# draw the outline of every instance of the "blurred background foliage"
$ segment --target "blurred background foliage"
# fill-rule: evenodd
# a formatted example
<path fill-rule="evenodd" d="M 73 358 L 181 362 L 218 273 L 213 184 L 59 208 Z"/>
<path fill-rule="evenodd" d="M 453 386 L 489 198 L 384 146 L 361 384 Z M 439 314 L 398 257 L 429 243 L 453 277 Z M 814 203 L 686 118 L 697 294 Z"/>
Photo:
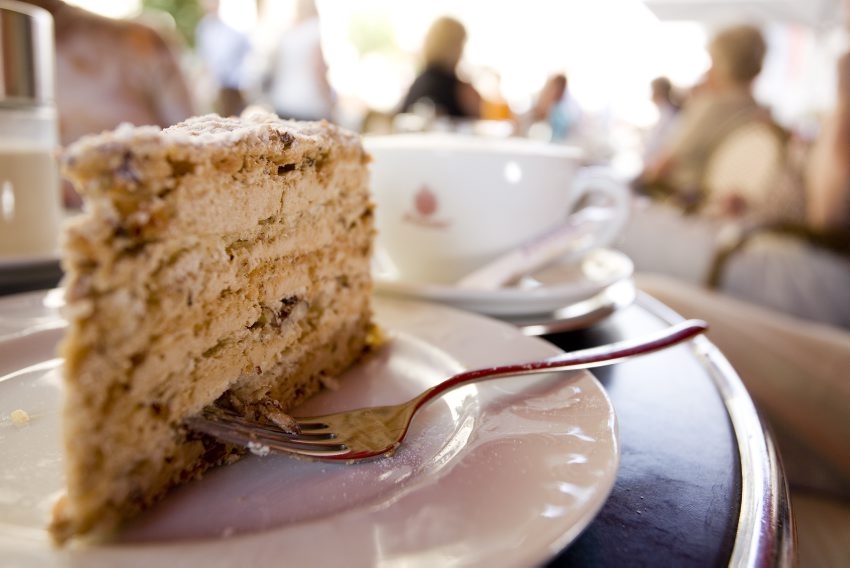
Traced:
<path fill-rule="evenodd" d="M 164 12 L 168 14 L 173 18 L 176 29 L 189 46 L 195 46 L 194 36 L 197 25 L 204 13 L 202 4 L 202 0 L 143 0 L 143 7 L 145 11 L 156 12 Z"/>
<path fill-rule="evenodd" d="M 355 13 L 349 23 L 349 39 L 361 56 L 371 53 L 391 53 L 399 50 L 396 40 L 392 23 L 384 11 L 372 11 L 368 12 Z"/>

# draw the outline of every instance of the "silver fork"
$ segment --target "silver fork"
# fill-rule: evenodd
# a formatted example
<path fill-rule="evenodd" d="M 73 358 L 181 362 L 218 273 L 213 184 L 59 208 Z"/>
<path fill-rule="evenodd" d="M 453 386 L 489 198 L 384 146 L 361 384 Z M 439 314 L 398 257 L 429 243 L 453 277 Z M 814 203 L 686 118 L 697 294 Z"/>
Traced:
<path fill-rule="evenodd" d="M 401 444 L 417 411 L 429 402 L 452 389 L 474 382 L 490 379 L 547 372 L 591 368 L 610 364 L 672 346 L 704 332 L 708 325 L 700 320 L 686 320 L 659 332 L 644 337 L 562 354 L 542 360 L 464 371 L 434 386 L 407 402 L 396 405 L 362 408 L 328 415 L 296 418 L 292 432 L 253 421 L 235 413 L 216 407 L 208 407 L 199 415 L 188 419 L 186 423 L 189 428 L 227 442 L 248 447 L 255 453 L 264 454 L 271 451 L 324 460 L 339 460 L 351 462 L 391 453 Z"/>

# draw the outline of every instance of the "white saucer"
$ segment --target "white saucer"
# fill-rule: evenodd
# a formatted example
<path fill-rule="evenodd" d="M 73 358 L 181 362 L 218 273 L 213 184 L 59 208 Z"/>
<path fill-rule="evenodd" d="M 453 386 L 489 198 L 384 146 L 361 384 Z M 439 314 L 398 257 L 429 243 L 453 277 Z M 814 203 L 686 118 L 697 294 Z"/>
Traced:
<path fill-rule="evenodd" d="M 129 526 L 118 543 L 63 549 L 52 547 L 44 528 L 51 506 L 63 484 L 60 442 L 61 360 L 52 359 L 61 329 L 29 329 L 0 344 L 0 429 L 0 564 L 26 568 L 38 566 L 266 566 L 531 566 L 543 564 L 582 532 L 595 516 L 613 488 L 619 460 L 615 414 L 606 393 L 589 372 L 553 373 L 485 382 L 456 389 L 422 410 L 399 450 L 392 457 L 351 465 L 303 461 L 275 455 L 247 458 L 181 488 Z M 321 413 L 357 405 L 398 403 L 460 370 L 554 356 L 560 350 L 505 323 L 437 305 L 378 298 L 376 317 L 391 339 L 385 348 L 341 377 L 339 390 L 329 390 L 309 402 L 300 412 Z M 50 316 L 33 298 L 25 298 L 29 320 Z M 15 426 L 9 416 L 18 408 L 28 412 L 30 421 Z"/>
<path fill-rule="evenodd" d="M 557 263 L 531 275 L 517 286 L 488 290 L 471 290 L 440 284 L 403 281 L 379 273 L 374 276 L 376 291 L 381 294 L 427 300 L 465 309 L 492 316 L 521 316 L 550 313 L 566 306 L 592 298 L 614 284 L 632 277 L 634 267 L 629 257 L 618 251 L 607 249 L 599 249 L 590 252 L 578 263 L 571 262 Z"/>
<path fill-rule="evenodd" d="M 501 320 L 516 326 L 526 335 L 539 336 L 565 332 L 588 328 L 607 318 L 617 311 L 627 307 L 635 301 L 637 292 L 634 281 L 629 278 L 615 283 L 608 287 L 598 294 L 589 298 L 544 314 L 539 314 L 512 316 L 500 316 Z"/>

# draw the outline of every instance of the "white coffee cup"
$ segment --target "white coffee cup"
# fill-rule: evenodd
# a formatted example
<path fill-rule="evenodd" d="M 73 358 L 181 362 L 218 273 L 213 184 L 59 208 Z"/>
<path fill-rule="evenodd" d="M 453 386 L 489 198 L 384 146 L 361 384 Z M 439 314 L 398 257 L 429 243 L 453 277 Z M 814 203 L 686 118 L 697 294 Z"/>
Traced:
<path fill-rule="evenodd" d="M 401 280 L 416 282 L 451 284 L 513 249 L 540 236 L 565 223 L 580 203 L 591 202 L 610 211 L 604 222 L 593 224 L 592 233 L 583 235 L 577 242 L 574 254 L 577 258 L 592 249 L 610 244 L 618 235 L 626 221 L 630 207 L 630 191 L 611 174 L 596 168 L 583 168 L 581 151 L 575 148 L 522 139 L 494 139 L 452 134 L 422 133 L 364 137 L 364 145 L 372 157 L 371 186 L 376 204 L 377 248 L 383 264 Z"/>

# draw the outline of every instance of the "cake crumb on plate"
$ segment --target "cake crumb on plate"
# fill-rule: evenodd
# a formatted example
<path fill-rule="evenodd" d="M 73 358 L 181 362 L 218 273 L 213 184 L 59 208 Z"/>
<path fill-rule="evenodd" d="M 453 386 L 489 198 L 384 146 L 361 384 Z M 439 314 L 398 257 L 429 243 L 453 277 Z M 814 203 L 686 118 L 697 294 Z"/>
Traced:
<path fill-rule="evenodd" d="M 11 422 L 16 426 L 21 427 L 28 424 L 30 421 L 30 416 L 25 410 L 21 409 L 17 409 L 12 411 L 10 415 Z"/>

